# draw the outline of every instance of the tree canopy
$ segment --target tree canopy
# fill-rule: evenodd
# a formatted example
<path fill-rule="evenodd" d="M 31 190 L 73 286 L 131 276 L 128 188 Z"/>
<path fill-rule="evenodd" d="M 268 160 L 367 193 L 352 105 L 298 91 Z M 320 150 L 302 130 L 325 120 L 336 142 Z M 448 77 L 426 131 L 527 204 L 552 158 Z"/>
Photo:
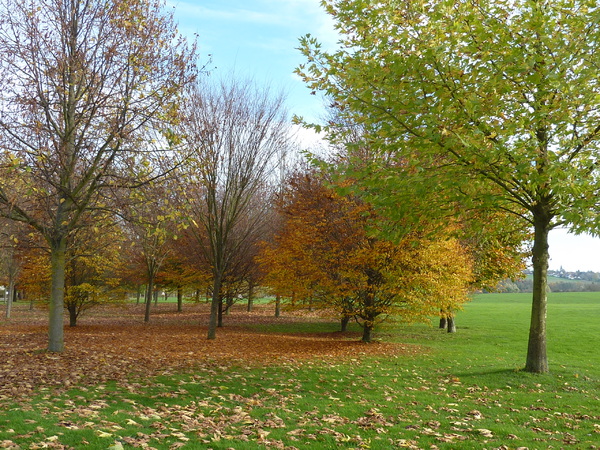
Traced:
<path fill-rule="evenodd" d="M 344 118 L 361 123 L 368 132 L 365 139 L 380 152 L 401 163 L 396 171 L 396 190 L 443 193 L 431 199 L 439 208 L 459 202 L 464 209 L 482 208 L 512 212 L 533 230 L 534 291 L 526 370 L 539 373 L 548 371 L 545 328 L 549 230 L 563 224 L 575 230 L 597 231 L 598 170 L 600 91 L 597 70 L 600 60 L 600 7 L 588 1 L 532 1 L 438 0 L 417 2 L 343 0 L 322 2 L 333 17 L 341 37 L 339 50 L 325 52 L 314 37 L 302 37 L 301 49 L 308 61 L 298 70 L 313 91 L 322 91 L 334 102 Z M 335 139 L 335 125 L 326 128 Z"/>
<path fill-rule="evenodd" d="M 112 190 L 158 174 L 155 166 L 142 164 L 150 159 L 152 146 L 149 129 L 161 130 L 174 120 L 177 101 L 183 87 L 196 77 L 195 51 L 178 33 L 171 16 L 163 13 L 161 1 L 129 0 L 29 0 L 25 1 L 1 0 L 0 6 L 0 88 L 3 94 L 0 100 L 0 214 L 28 224 L 45 238 L 51 250 L 52 278 L 48 350 L 58 352 L 63 350 L 63 315 L 65 256 L 70 233 L 81 225 L 85 215 L 93 210 L 106 208 Z"/>
<path fill-rule="evenodd" d="M 313 307 L 333 310 L 346 324 L 348 319 L 356 319 L 363 328 L 363 341 L 369 342 L 374 325 L 391 315 L 408 322 L 425 320 L 439 312 L 457 309 L 466 301 L 473 274 L 473 262 L 467 249 L 447 233 L 439 232 L 430 237 L 413 233 L 397 243 L 373 236 L 369 230 L 375 214 L 370 206 L 355 196 L 341 196 L 332 189 L 325 186 L 325 180 L 316 173 L 299 173 L 292 177 L 280 202 L 283 225 L 270 244 L 266 242 L 259 258 L 266 273 L 264 282 L 273 288 L 275 293 L 289 298 L 292 307 Z"/>

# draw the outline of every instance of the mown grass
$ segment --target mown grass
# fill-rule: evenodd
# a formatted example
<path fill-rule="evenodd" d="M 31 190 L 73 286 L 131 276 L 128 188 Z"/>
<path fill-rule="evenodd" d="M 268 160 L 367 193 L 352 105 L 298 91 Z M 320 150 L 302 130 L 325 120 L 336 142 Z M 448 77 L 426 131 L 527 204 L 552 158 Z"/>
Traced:
<path fill-rule="evenodd" d="M 14 404 L 0 411 L 0 447 L 29 448 L 128 448 L 141 447 L 162 449 L 179 448 L 248 449 L 271 448 L 321 449 L 326 448 L 437 448 L 441 449 L 542 448 L 594 448 L 600 441 L 600 352 L 595 344 L 600 306 L 600 293 L 558 293 L 550 295 L 548 326 L 548 351 L 552 373 L 538 376 L 519 371 L 525 361 L 530 303 L 529 294 L 480 294 L 457 315 L 458 333 L 449 334 L 432 326 L 390 324 L 378 330 L 377 338 L 419 347 L 419 351 L 377 358 L 358 355 L 348 360 L 290 360 L 261 367 L 245 367 L 216 364 L 192 372 L 149 379 L 133 379 L 126 383 L 107 383 L 90 388 L 80 387 L 57 394 L 43 390 L 26 404 Z M 306 323 L 270 327 L 271 332 L 320 332 L 337 330 L 338 324 Z"/>

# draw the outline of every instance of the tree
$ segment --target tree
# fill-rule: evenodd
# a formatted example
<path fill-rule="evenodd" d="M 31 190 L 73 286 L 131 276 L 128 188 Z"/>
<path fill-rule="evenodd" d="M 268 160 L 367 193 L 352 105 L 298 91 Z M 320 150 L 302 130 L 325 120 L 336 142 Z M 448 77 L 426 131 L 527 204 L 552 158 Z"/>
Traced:
<path fill-rule="evenodd" d="M 187 190 L 184 195 L 188 210 L 190 230 L 196 238 L 207 262 L 211 266 L 213 284 L 208 339 L 215 339 L 224 279 L 234 264 L 237 253 L 254 236 L 255 230 L 263 223 L 266 204 L 255 201 L 269 185 L 271 174 L 290 145 L 289 125 L 283 107 L 283 96 L 272 97 L 270 91 L 257 89 L 253 84 L 234 81 L 223 81 L 217 85 L 199 87 L 191 93 L 184 108 L 183 131 L 185 145 L 192 155 L 184 177 Z"/>
<path fill-rule="evenodd" d="M 148 128 L 164 129 L 170 120 L 182 87 L 195 78 L 194 51 L 179 37 L 171 16 L 162 14 L 162 3 L 157 0 L 2 0 L 0 7 L 0 88 L 3 93 L 0 103 L 0 144 L 3 151 L 0 157 L 0 207 L 3 215 L 29 224 L 45 238 L 50 248 L 52 273 L 48 349 L 57 353 L 63 350 L 63 310 L 66 249 L 70 234 L 78 225 L 83 214 L 91 208 L 103 207 L 110 187 L 132 184 L 122 176 L 126 173 L 144 171 L 146 177 L 158 175 L 145 165 L 131 166 L 145 157 L 132 158 L 133 151 L 142 149 Z"/>
<path fill-rule="evenodd" d="M 66 254 L 65 307 L 69 314 L 69 326 L 77 326 L 77 319 L 86 311 L 95 306 L 102 304 L 122 302 L 125 298 L 125 292 L 121 287 L 121 280 L 120 275 L 123 271 L 124 265 L 123 253 L 124 239 L 121 230 L 110 215 L 103 214 L 93 217 L 93 225 L 80 227 L 71 234 Z"/>
<path fill-rule="evenodd" d="M 380 152 L 402 162 L 401 176 L 386 180 L 409 192 L 436 191 L 435 209 L 460 203 L 464 209 L 485 208 L 513 213 L 533 230 L 533 257 L 534 285 L 529 339 L 525 370 L 538 373 L 547 372 L 546 336 L 548 237 L 550 230 L 562 224 L 577 230 L 597 231 L 598 161 L 600 90 L 596 69 L 600 60 L 600 9 L 585 1 L 518 0 L 514 2 L 437 0 L 430 2 L 416 2 L 344 0 L 324 3 L 342 37 L 339 51 L 324 52 L 314 38 L 304 37 L 300 43 L 309 63 L 298 70 L 313 90 L 321 90 L 337 104 L 345 116 L 362 123 L 369 132 L 368 141 Z"/>
<path fill-rule="evenodd" d="M 50 296 L 51 272 L 49 257 L 47 246 L 42 245 L 37 247 L 28 248 L 21 258 L 22 265 L 19 277 L 19 288 L 29 300 L 31 309 L 35 303 L 46 304 Z"/>
<path fill-rule="evenodd" d="M 454 208 L 445 207 L 441 209 L 432 208 L 439 200 L 440 195 L 445 202 L 447 196 L 428 185 L 426 191 L 412 189 L 405 181 L 414 182 L 414 176 L 407 176 L 401 190 L 398 182 L 390 183 L 406 166 L 406 162 L 374 149 L 369 140 L 369 125 L 355 120 L 350 116 L 344 114 L 339 104 L 333 102 L 328 109 L 328 138 L 332 155 L 329 161 L 313 157 L 312 161 L 335 182 L 331 185 L 342 195 L 352 194 L 366 200 L 379 214 L 371 228 L 371 232 L 399 242 L 408 237 L 416 235 L 423 239 L 435 239 L 440 232 L 442 237 L 452 230 L 452 236 L 460 241 L 462 249 L 468 252 L 473 262 L 473 279 L 470 286 L 471 290 L 483 289 L 494 290 L 500 281 L 508 278 L 513 280 L 523 277 L 524 261 L 527 255 L 523 244 L 529 237 L 528 233 L 522 231 L 518 218 L 508 212 L 483 209 L 468 209 L 455 202 Z M 450 309 L 440 310 L 440 328 L 448 328 L 448 332 L 455 332 L 454 310 Z M 393 204 L 389 202 L 388 197 L 396 200 Z M 403 211 L 400 216 L 394 211 Z M 412 211 L 412 217 L 405 212 Z"/>
<path fill-rule="evenodd" d="M 185 229 L 177 230 L 177 234 L 167 241 L 168 250 L 166 253 L 166 258 L 156 277 L 158 283 L 168 289 L 174 289 L 177 294 L 177 311 L 182 313 L 183 307 L 183 300 L 184 292 L 190 290 L 190 288 L 205 283 L 204 275 L 209 269 L 201 267 L 197 264 L 197 254 L 193 253 L 197 250 L 195 240 L 190 238 Z"/>
<path fill-rule="evenodd" d="M 281 201 L 285 223 L 272 242 L 264 245 L 260 260 L 266 273 L 265 282 L 274 289 L 276 295 L 291 297 L 295 307 L 307 305 L 335 310 L 342 320 L 342 329 L 350 318 L 355 318 L 363 328 L 363 342 L 370 342 L 374 325 L 389 316 L 401 317 L 405 321 L 426 320 L 441 309 L 448 310 L 457 309 L 466 300 L 472 273 L 471 258 L 457 240 L 439 232 L 434 237 L 416 234 L 408 235 L 398 243 L 375 237 L 370 232 L 370 227 L 375 218 L 370 206 L 354 196 L 342 196 L 324 185 L 325 181 L 316 174 L 304 173 L 292 177 L 286 194 Z"/>
<path fill-rule="evenodd" d="M 121 217 L 123 218 L 122 227 L 130 243 L 130 250 L 134 252 L 133 262 L 144 269 L 146 280 L 146 290 L 144 322 L 149 322 L 153 296 L 156 288 L 155 283 L 157 274 L 168 257 L 172 249 L 171 241 L 176 234 L 174 217 L 176 212 L 170 200 L 169 184 L 164 178 L 162 183 L 148 182 L 134 191 L 128 191 L 129 197 L 122 198 Z"/>
<path fill-rule="evenodd" d="M 4 219 L 0 221 L 1 232 L 0 230 L 0 273 L 6 294 L 6 318 L 11 319 L 12 309 L 18 278 L 22 269 L 24 253 L 29 246 L 27 231 L 29 231 L 26 226 L 9 220 Z"/>

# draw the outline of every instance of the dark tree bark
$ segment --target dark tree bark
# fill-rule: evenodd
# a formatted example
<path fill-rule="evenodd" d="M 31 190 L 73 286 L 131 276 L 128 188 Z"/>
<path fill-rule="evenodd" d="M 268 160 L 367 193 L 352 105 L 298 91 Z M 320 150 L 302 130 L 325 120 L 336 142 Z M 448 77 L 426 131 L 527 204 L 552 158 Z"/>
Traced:
<path fill-rule="evenodd" d="M 69 315 L 69 327 L 73 327 L 77 326 L 77 316 L 78 318 L 77 312 L 77 308 L 75 304 L 70 304 L 67 309 L 68 309 Z"/>
<path fill-rule="evenodd" d="M 525 371 L 536 373 L 545 373 L 549 371 L 546 349 L 546 326 L 547 304 L 547 277 L 549 254 L 549 250 L 548 237 L 550 229 L 551 218 L 543 211 L 534 211 L 534 243 L 532 252 L 533 274 L 533 297 L 528 347 Z"/>
<path fill-rule="evenodd" d="M 279 295 L 276 296 L 275 307 L 275 316 L 276 318 L 280 317 L 281 309 L 281 299 Z"/>
<path fill-rule="evenodd" d="M 247 312 L 252 312 L 253 307 L 254 295 L 254 284 L 253 282 L 249 282 L 248 296 L 247 307 Z"/>
<path fill-rule="evenodd" d="M 154 282 L 153 277 L 149 277 L 148 282 L 146 289 L 145 307 L 145 311 L 144 322 L 148 323 L 150 318 L 150 314 L 152 301 L 152 296 L 154 289 Z"/>
<path fill-rule="evenodd" d="M 372 332 L 373 326 L 371 325 L 367 325 L 365 322 L 363 325 L 363 331 L 362 342 L 368 343 L 372 342 Z"/>
<path fill-rule="evenodd" d="M 48 350 L 51 352 L 62 352 L 64 349 L 64 332 L 63 325 L 64 303 L 65 278 L 66 256 L 66 247 L 67 243 L 66 234 L 59 236 L 55 239 L 49 241 L 51 248 L 51 297 L 49 319 L 49 329 Z"/>
<path fill-rule="evenodd" d="M 183 290 L 181 286 L 178 286 L 177 289 L 177 312 L 182 312 L 183 292 Z"/>
<path fill-rule="evenodd" d="M 9 319 L 11 318 L 13 302 L 17 301 L 17 292 L 15 288 L 15 278 L 11 272 L 9 275 L 9 281 L 8 286 L 5 290 L 6 298 L 6 318 Z"/>
<path fill-rule="evenodd" d="M 229 315 L 234 302 L 233 303 L 233 299 L 231 296 L 227 296 L 226 301 L 225 315 Z"/>
<path fill-rule="evenodd" d="M 213 285 L 213 289 L 210 312 L 209 325 L 208 330 L 207 339 L 216 339 L 216 330 L 218 323 L 218 318 L 220 314 L 221 306 L 221 300 L 220 296 L 221 286 L 221 278 L 218 273 L 214 276 Z"/>
<path fill-rule="evenodd" d="M 351 318 L 348 316 L 343 316 L 341 320 L 341 332 L 346 332 L 347 330 L 348 324 Z"/>
<path fill-rule="evenodd" d="M 439 328 L 442 329 L 446 329 L 447 325 L 447 318 L 445 316 L 441 316 L 439 322 Z"/>
<path fill-rule="evenodd" d="M 223 300 L 221 297 L 219 300 L 218 316 L 217 318 L 218 322 L 217 325 L 218 328 L 222 328 L 223 326 Z"/>

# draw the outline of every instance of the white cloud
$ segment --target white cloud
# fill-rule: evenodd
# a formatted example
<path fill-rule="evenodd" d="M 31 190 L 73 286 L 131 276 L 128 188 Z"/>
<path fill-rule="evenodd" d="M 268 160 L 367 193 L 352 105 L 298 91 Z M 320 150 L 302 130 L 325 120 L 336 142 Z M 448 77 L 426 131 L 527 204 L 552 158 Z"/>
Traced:
<path fill-rule="evenodd" d="M 169 4 L 175 8 L 179 16 L 186 17 L 186 20 L 195 20 L 193 19 L 207 20 L 226 21 L 227 23 L 240 22 L 264 24 L 277 24 L 281 21 L 277 15 L 270 12 L 265 12 L 241 8 L 216 9 L 198 5 L 188 2 L 173 2 Z"/>
<path fill-rule="evenodd" d="M 305 34 L 309 33 L 315 36 L 327 47 L 335 45 L 338 38 L 333 26 L 333 21 L 320 5 L 319 0 L 269 0 L 255 1 L 250 4 L 246 3 L 243 8 L 236 7 L 234 1 L 214 2 L 219 6 L 211 7 L 192 0 L 184 1 L 169 1 L 168 5 L 174 7 L 178 17 L 185 18 L 185 22 L 221 22 L 227 28 L 234 27 L 236 23 L 252 24 L 282 28 L 294 34 L 295 39 Z M 231 39 L 235 39 L 235 29 L 231 28 Z"/>
<path fill-rule="evenodd" d="M 317 134 L 313 129 L 309 129 L 295 124 L 292 127 L 293 132 L 300 145 L 301 149 L 304 150 L 315 151 L 324 147 L 328 144 L 324 139 L 322 134 Z"/>
<path fill-rule="evenodd" d="M 600 239 L 587 235 L 576 235 L 568 233 L 566 229 L 556 229 L 551 231 L 549 237 L 550 269 L 557 270 L 562 266 L 567 271 L 591 271 L 600 272 Z"/>

